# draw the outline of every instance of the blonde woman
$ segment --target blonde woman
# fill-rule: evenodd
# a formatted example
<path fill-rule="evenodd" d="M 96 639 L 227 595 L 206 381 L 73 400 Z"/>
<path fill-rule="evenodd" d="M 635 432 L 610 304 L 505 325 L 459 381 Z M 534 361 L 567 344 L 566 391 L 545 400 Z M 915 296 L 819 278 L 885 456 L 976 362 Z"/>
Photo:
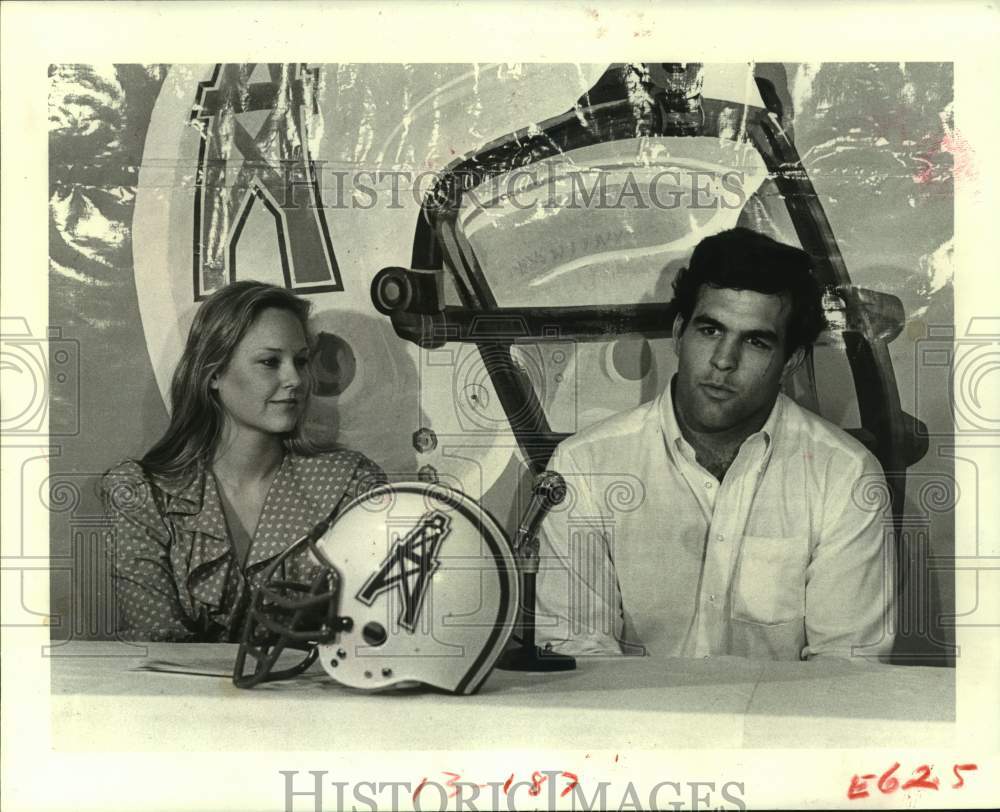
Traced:
<path fill-rule="evenodd" d="M 139 461 L 128 460 L 107 473 L 102 485 L 112 528 L 119 636 L 127 639 L 185 641 L 237 641 L 255 579 L 275 556 L 357 495 L 385 480 L 381 470 L 362 454 L 342 448 L 320 452 L 304 443 L 299 433 L 310 391 L 307 321 L 310 303 L 279 287 L 245 280 L 223 287 L 202 304 L 193 323 L 171 384 L 171 421 L 164 435 Z M 292 560 L 285 578 L 308 581 L 309 560 Z"/>

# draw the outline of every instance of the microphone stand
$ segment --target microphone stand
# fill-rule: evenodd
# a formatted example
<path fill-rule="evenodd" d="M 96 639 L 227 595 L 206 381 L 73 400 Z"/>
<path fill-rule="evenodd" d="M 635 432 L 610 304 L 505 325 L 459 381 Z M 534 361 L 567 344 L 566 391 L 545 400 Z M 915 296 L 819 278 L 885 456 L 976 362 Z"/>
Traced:
<path fill-rule="evenodd" d="M 532 498 L 513 540 L 513 551 L 518 561 L 521 578 L 521 616 L 518 629 L 521 642 L 520 647 L 505 651 L 498 660 L 496 667 L 504 670 L 546 672 L 572 670 L 576 668 L 576 662 L 574 657 L 544 650 L 536 645 L 536 577 L 539 567 L 539 544 L 537 533 L 542 520 L 552 507 L 561 503 L 566 496 L 566 485 L 562 477 L 554 471 L 543 471 L 536 479 L 533 487 Z"/>

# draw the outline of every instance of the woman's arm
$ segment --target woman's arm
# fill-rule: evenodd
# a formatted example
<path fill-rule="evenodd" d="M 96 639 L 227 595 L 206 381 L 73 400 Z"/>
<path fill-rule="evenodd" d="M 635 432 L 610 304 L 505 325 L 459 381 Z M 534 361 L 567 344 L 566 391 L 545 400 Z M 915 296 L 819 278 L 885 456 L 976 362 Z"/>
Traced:
<path fill-rule="evenodd" d="M 136 463 L 126 462 L 107 473 L 102 480 L 102 490 L 109 527 L 108 550 L 114 576 L 117 634 L 121 639 L 182 642 L 196 639 L 195 629 L 181 607 L 170 561 L 171 534 L 168 526 L 155 502 L 152 487 Z"/>

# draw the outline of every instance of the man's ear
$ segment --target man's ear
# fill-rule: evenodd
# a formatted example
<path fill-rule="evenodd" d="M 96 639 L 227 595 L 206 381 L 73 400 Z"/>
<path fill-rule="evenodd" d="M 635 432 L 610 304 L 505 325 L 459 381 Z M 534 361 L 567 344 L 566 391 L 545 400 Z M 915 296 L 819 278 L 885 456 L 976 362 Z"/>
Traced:
<path fill-rule="evenodd" d="M 786 361 L 783 368 L 781 378 L 782 383 L 796 371 L 806 358 L 806 349 L 800 345 L 793 352 Z"/>
<path fill-rule="evenodd" d="M 679 355 L 679 348 L 678 343 L 683 332 L 684 322 L 683 318 L 681 314 L 676 314 L 672 327 L 673 346 L 675 354 Z"/>

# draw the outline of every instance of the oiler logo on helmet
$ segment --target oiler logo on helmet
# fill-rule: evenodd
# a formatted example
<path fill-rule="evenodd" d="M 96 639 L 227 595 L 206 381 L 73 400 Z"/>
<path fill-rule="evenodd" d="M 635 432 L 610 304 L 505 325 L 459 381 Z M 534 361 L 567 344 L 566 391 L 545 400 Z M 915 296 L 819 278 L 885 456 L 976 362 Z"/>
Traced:
<path fill-rule="evenodd" d="M 394 590 L 398 591 L 402 606 L 399 618 L 400 625 L 410 633 L 414 633 L 424 597 L 434 573 L 440 565 L 438 554 L 441 544 L 450 532 L 451 520 L 447 515 L 439 511 L 433 511 L 424 515 L 412 529 L 402 539 L 396 537 L 390 550 L 376 572 L 371 575 L 355 597 L 369 608 L 381 594 Z"/>

